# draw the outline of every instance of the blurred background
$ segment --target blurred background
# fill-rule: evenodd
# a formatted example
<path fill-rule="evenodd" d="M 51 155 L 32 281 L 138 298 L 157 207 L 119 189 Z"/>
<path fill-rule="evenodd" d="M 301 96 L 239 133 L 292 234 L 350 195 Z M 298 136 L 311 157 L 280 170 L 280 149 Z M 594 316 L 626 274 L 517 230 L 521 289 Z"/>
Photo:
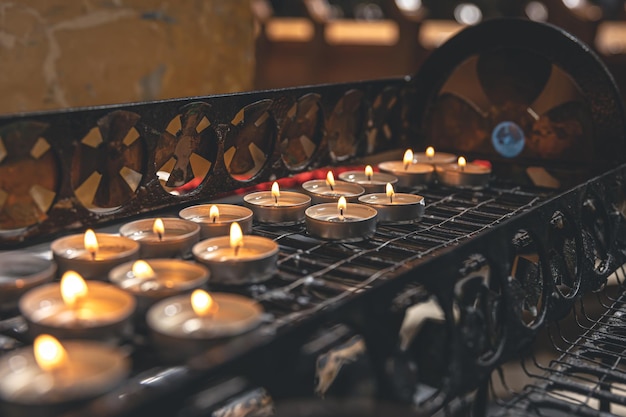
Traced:
<path fill-rule="evenodd" d="M 401 76 L 415 73 L 431 51 L 463 27 L 494 17 L 518 17 L 551 23 L 567 30 L 585 42 L 600 55 L 614 75 L 622 91 L 626 91 L 626 0 L 227 0 L 86 0 L 69 2 L 65 0 L 29 0 L 17 2 L 0 0 L 0 113 L 5 113 L 152 100 L 304 85 Z"/>

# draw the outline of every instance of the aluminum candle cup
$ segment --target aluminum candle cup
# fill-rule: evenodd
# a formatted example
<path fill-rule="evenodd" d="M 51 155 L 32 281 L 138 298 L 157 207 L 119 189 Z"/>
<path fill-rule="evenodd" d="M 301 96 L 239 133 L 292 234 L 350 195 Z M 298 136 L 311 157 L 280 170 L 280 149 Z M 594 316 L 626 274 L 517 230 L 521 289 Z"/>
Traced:
<path fill-rule="evenodd" d="M 225 293 L 209 293 L 212 300 L 217 306 L 216 312 L 202 316 L 198 314 L 194 309 L 189 295 L 176 296 L 162 300 L 151 307 L 147 314 L 146 320 L 151 332 L 153 340 L 162 358 L 169 362 L 174 362 L 187 359 L 228 338 L 243 334 L 261 325 L 263 311 L 262 306 L 252 299 L 238 295 Z"/>
<path fill-rule="evenodd" d="M 392 200 L 387 194 L 379 193 L 365 195 L 358 198 L 359 202 L 375 208 L 378 214 L 378 223 L 385 224 L 397 224 L 410 223 L 418 221 L 422 218 L 424 211 L 425 205 L 423 197 L 418 195 L 401 193 L 394 193 Z"/>
<path fill-rule="evenodd" d="M 57 268 L 56 264 L 50 261 L 25 252 L 14 252 L 0 255 L 0 312 L 12 310 L 17 308 L 19 298 L 27 291 L 36 286 L 53 280 L 55 276 Z"/>
<path fill-rule="evenodd" d="M 200 227 L 197 223 L 181 219 L 171 218 L 162 218 L 164 231 L 158 232 L 154 231 L 156 219 L 145 219 L 133 221 L 122 226 L 119 231 L 121 235 L 136 241 L 141 245 L 140 254 L 140 258 L 156 258 L 183 257 L 189 253 L 194 244 L 199 241 Z"/>
<path fill-rule="evenodd" d="M 419 186 L 426 185 L 432 181 L 433 175 L 435 169 L 432 165 L 424 163 L 411 163 L 407 165 L 402 161 L 387 161 L 379 164 L 378 166 L 381 171 L 394 175 L 398 178 L 397 187 L 411 188 Z"/>
<path fill-rule="evenodd" d="M 19 300 L 19 309 L 28 324 L 29 336 L 34 337 L 41 334 L 49 334 L 61 339 L 88 339 L 117 341 L 131 330 L 131 317 L 135 309 L 135 299 L 129 294 L 113 285 L 97 281 L 85 281 L 87 288 L 87 295 L 73 306 L 67 305 L 62 296 L 59 283 L 51 283 L 31 289 Z"/>
<path fill-rule="evenodd" d="M 377 212 L 374 208 L 361 204 L 347 203 L 342 216 L 340 214 L 336 203 L 326 203 L 313 206 L 306 210 L 306 225 L 308 233 L 319 238 L 331 240 L 340 240 L 346 242 L 360 241 L 372 236 L 375 232 L 376 228 Z"/>
<path fill-rule="evenodd" d="M 291 225 L 304 222 L 305 217 L 304 212 L 311 204 L 311 198 L 307 195 L 301 193 L 278 190 L 278 184 L 275 182 L 272 191 L 267 191 L 255 192 L 244 196 L 244 205 L 254 212 L 254 217 L 257 222 L 279 225 Z"/>
<path fill-rule="evenodd" d="M 122 263 L 138 258 L 139 252 L 139 244 L 131 239 L 115 235 L 97 233 L 96 235 L 98 249 L 94 251 L 85 249 L 85 236 L 81 234 L 72 235 L 60 238 L 52 242 L 51 247 L 53 257 L 57 264 L 59 276 L 70 269 L 78 272 L 84 279 L 96 279 L 105 280 L 110 269 Z"/>
<path fill-rule="evenodd" d="M 130 370 L 129 360 L 119 349 L 99 343 L 84 341 L 61 341 L 66 356 L 64 362 L 53 369 L 45 370 L 37 363 L 33 347 L 27 347 L 5 354 L 0 360 L 0 393 L 2 416 L 21 416 L 56 415 L 87 400 L 93 399 L 114 389 L 126 378 Z"/>
<path fill-rule="evenodd" d="M 179 212 L 179 216 L 186 220 L 195 222 L 200 225 L 200 238 L 203 239 L 220 236 L 227 236 L 229 233 L 230 225 L 235 221 L 239 223 L 244 234 L 250 234 L 252 231 L 253 212 L 248 208 L 235 205 L 223 204 L 206 204 L 204 205 L 192 206 L 184 209 Z M 214 205 L 218 211 L 218 216 L 211 216 L 211 209 Z"/>
<path fill-rule="evenodd" d="M 485 166 L 473 163 L 466 163 L 464 158 L 460 157 L 458 163 L 448 164 L 437 166 L 437 176 L 439 181 L 444 184 L 451 187 L 462 188 L 481 189 L 487 187 L 491 174 L 491 169 Z"/>
<path fill-rule="evenodd" d="M 366 175 L 364 172 L 358 171 L 347 171 L 339 174 L 339 178 L 347 182 L 356 183 L 363 187 L 367 194 L 371 193 L 384 192 L 387 183 L 396 184 L 399 179 L 395 176 L 390 174 L 378 172 L 373 172 L 371 176 Z"/>
<path fill-rule="evenodd" d="M 278 246 L 273 240 L 258 236 L 245 235 L 243 239 L 243 244 L 236 253 L 230 245 L 230 237 L 226 236 L 207 239 L 196 244 L 192 251 L 195 259 L 208 267 L 211 273 L 211 282 L 228 285 L 240 285 L 261 282 L 271 278 L 277 268 Z"/>
<path fill-rule="evenodd" d="M 336 202 L 341 196 L 345 197 L 347 201 L 352 202 L 357 201 L 358 197 L 364 194 L 365 191 L 363 187 L 358 184 L 341 181 L 336 182 L 332 190 L 325 180 L 310 180 L 302 184 L 303 189 L 310 195 L 312 204 L 329 203 Z"/>
<path fill-rule="evenodd" d="M 452 163 L 457 160 L 457 156 L 453 154 L 449 153 L 441 152 L 435 152 L 434 147 L 428 147 L 425 152 L 417 153 L 415 155 L 415 162 L 419 162 L 426 163 L 433 165 L 438 165 Z"/>
<path fill-rule="evenodd" d="M 142 316 L 152 304 L 165 298 L 190 292 L 205 285 L 209 278 L 209 272 L 205 266 L 192 262 L 175 259 L 151 259 L 146 261 L 129 262 L 118 266 L 109 272 L 109 279 L 113 284 L 134 296 L 137 302 L 137 313 Z M 140 267 L 142 262 L 148 265 L 148 270 Z"/>

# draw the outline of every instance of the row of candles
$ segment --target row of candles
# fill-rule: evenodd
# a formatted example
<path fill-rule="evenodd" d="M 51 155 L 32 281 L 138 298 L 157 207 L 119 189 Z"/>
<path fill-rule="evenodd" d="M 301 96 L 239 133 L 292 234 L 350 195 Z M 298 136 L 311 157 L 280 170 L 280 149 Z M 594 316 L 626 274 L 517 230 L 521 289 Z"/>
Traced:
<path fill-rule="evenodd" d="M 285 225 L 304 223 L 309 234 L 325 239 L 352 241 L 365 239 L 374 233 L 377 223 L 408 223 L 420 220 L 424 210 L 424 199 L 419 195 L 395 192 L 394 186 L 415 187 L 431 182 L 434 172 L 442 183 L 452 186 L 485 186 L 489 178 L 489 169 L 449 154 L 437 154 L 430 148 L 416 160 L 408 149 L 403 160 L 379 163 L 380 173 L 368 166 L 364 172 L 342 172 L 337 182 L 330 171 L 326 180 L 310 180 L 301 185 L 306 193 L 281 191 L 275 182 L 270 191 L 255 192 L 244 196 L 244 206 L 221 204 L 188 207 L 179 213 L 180 218 L 146 219 L 131 222 L 121 227 L 119 235 L 97 234 L 90 230 L 83 235 L 70 235 L 53 241 L 51 247 L 56 266 L 39 265 L 43 260 L 23 254 L 0 260 L 13 268 L 15 277 L 0 278 L 0 288 L 9 298 L 0 297 L 0 310 L 15 308 L 16 301 L 35 343 L 32 348 L 23 348 L 0 359 L 0 400 L 8 404 L 61 403 L 94 397 L 109 390 L 126 377 L 130 365 L 122 351 L 100 341 L 117 341 L 138 317 L 146 325 L 155 345 L 165 360 L 181 360 L 208 347 L 217 340 L 247 332 L 262 323 L 263 309 L 255 300 L 229 293 L 208 293 L 202 289 L 210 279 L 211 283 L 233 285 L 261 282 L 272 276 L 277 268 L 278 246 L 273 240 L 251 234 L 253 222 Z M 26 274 L 14 269 L 20 259 L 36 269 L 36 273 Z M 197 263 L 174 258 L 183 257 L 191 251 Z M 51 282 L 55 276 L 61 276 L 60 282 Z"/>

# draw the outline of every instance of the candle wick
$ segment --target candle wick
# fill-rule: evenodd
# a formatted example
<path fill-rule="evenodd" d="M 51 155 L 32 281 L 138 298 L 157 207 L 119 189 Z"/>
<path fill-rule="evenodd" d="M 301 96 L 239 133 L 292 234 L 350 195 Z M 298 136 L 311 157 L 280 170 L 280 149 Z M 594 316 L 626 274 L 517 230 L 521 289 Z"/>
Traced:
<path fill-rule="evenodd" d="M 329 186 L 332 192 L 333 191 L 334 193 L 334 186 L 331 184 L 329 184 Z"/>
<path fill-rule="evenodd" d="M 405 162 L 404 167 L 405 172 L 408 168 L 410 164 L 411 163 L 406 163 Z"/>
<path fill-rule="evenodd" d="M 241 245 L 236 245 L 234 248 L 234 256 L 237 257 L 239 252 L 240 246 Z"/>
<path fill-rule="evenodd" d="M 96 259 L 96 251 L 90 251 L 92 261 L 95 261 Z"/>
<path fill-rule="evenodd" d="M 161 232 L 157 232 L 158 237 L 159 241 L 162 241 L 163 239 L 163 234 Z"/>
<path fill-rule="evenodd" d="M 274 196 L 276 206 L 277 204 L 278 206 L 278 196 Z"/>
<path fill-rule="evenodd" d="M 343 220 L 344 220 L 344 215 L 343 208 L 341 208 L 339 209 L 340 213 L 340 219 Z"/>
<path fill-rule="evenodd" d="M 368 174 L 367 179 L 370 183 L 372 181 L 372 177 L 373 176 L 369 175 Z"/>
<path fill-rule="evenodd" d="M 217 217 L 215 216 L 213 216 L 212 222 L 215 223 L 216 223 Z"/>
<path fill-rule="evenodd" d="M 464 172 L 465 166 L 463 165 L 460 166 L 460 171 L 463 172 Z"/>
<path fill-rule="evenodd" d="M 393 194 L 389 196 L 390 200 L 390 204 L 394 203 L 393 202 Z"/>

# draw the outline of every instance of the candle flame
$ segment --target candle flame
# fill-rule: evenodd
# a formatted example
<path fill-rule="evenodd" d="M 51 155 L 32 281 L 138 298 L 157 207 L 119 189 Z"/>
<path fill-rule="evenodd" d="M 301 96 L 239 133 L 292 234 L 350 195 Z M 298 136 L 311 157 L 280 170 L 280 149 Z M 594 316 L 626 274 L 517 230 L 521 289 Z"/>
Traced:
<path fill-rule="evenodd" d="M 279 184 L 276 182 L 275 181 L 272 185 L 271 190 L 271 194 L 274 199 L 276 204 L 278 204 L 278 198 L 280 197 L 280 193 Z"/>
<path fill-rule="evenodd" d="M 328 171 L 326 179 L 326 183 L 334 192 L 335 183 L 334 176 L 332 172 L 333 171 Z"/>
<path fill-rule="evenodd" d="M 433 158 L 435 154 L 435 150 L 434 147 L 430 146 L 426 149 L 425 153 L 428 158 Z"/>
<path fill-rule="evenodd" d="M 405 171 L 413 162 L 413 158 L 414 158 L 413 152 L 411 149 L 407 149 L 404 154 L 403 161 Z"/>
<path fill-rule="evenodd" d="M 461 155 L 458 159 L 457 164 L 461 171 L 463 171 L 467 163 L 465 158 L 462 156 Z"/>
<path fill-rule="evenodd" d="M 66 351 L 56 338 L 46 334 L 42 334 L 35 338 L 33 347 L 35 360 L 37 364 L 43 371 L 48 372 L 56 370 L 68 362 Z"/>
<path fill-rule="evenodd" d="M 155 276 L 155 272 L 147 262 L 143 260 L 138 260 L 133 263 L 132 268 L 132 272 L 135 278 L 144 279 L 152 278 Z"/>
<path fill-rule="evenodd" d="M 232 222 L 230 229 L 230 246 L 234 251 L 236 257 L 239 250 L 243 245 L 243 233 L 241 228 L 238 222 Z"/>
<path fill-rule="evenodd" d="M 162 240 L 163 236 L 165 232 L 165 229 L 163 221 L 161 218 L 157 218 L 154 222 L 153 227 L 152 229 L 154 233 L 158 235 L 159 240 Z"/>
<path fill-rule="evenodd" d="M 209 213 L 210 218 L 213 223 L 215 223 L 218 219 L 219 221 L 219 215 L 220 215 L 218 207 L 216 205 L 212 205 L 210 208 Z"/>
<path fill-rule="evenodd" d="M 368 181 L 371 181 L 372 179 L 373 174 L 373 170 L 370 164 L 365 167 L 365 174 L 367 178 Z"/>
<path fill-rule="evenodd" d="M 344 216 L 344 213 L 347 207 L 347 202 L 345 197 L 343 196 L 342 196 L 338 199 L 338 203 L 337 206 L 339 211 L 339 215 L 342 220 L 343 220 Z"/>
<path fill-rule="evenodd" d="M 218 308 L 217 304 L 208 292 L 200 289 L 195 289 L 191 295 L 191 304 L 192 308 L 196 315 L 201 317 L 205 317 L 215 313 Z"/>
<path fill-rule="evenodd" d="M 97 252 L 99 250 L 99 246 L 95 232 L 91 229 L 89 229 L 85 232 L 84 239 L 84 244 L 85 250 L 89 252 L 94 260 Z"/>
<path fill-rule="evenodd" d="M 393 202 L 393 197 L 395 194 L 394 188 L 393 187 L 391 183 L 387 183 L 386 186 L 386 194 L 389 198 L 391 203 Z"/>
<path fill-rule="evenodd" d="M 60 282 L 60 289 L 62 298 L 65 304 L 72 308 L 76 307 L 79 302 L 87 296 L 88 290 L 87 286 L 83 278 L 76 272 L 71 270 L 64 273 Z"/>

